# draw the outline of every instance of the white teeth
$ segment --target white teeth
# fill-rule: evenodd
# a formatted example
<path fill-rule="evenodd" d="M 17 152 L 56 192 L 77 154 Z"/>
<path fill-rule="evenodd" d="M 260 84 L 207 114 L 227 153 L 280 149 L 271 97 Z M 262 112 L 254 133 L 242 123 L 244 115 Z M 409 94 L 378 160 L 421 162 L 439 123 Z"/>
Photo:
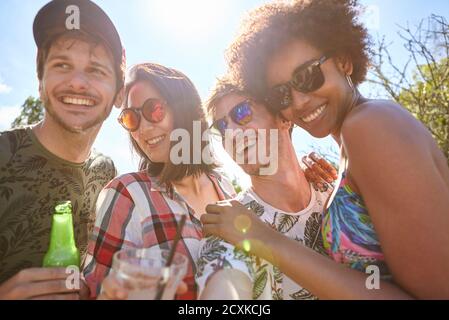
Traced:
<path fill-rule="evenodd" d="M 309 116 L 301 118 L 302 121 L 306 123 L 310 122 L 314 120 L 319 117 L 324 110 L 327 106 L 328 105 L 324 105 L 320 107 L 319 107 L 316 111 L 309 115 Z"/>
<path fill-rule="evenodd" d="M 71 104 L 88 106 L 92 106 L 96 103 L 93 100 L 84 98 L 77 98 L 67 97 L 63 97 L 62 100 L 64 103 Z"/>
<path fill-rule="evenodd" d="M 165 135 L 163 135 L 152 139 L 146 140 L 147 143 L 151 145 L 157 144 L 158 143 L 164 139 L 165 137 Z"/>

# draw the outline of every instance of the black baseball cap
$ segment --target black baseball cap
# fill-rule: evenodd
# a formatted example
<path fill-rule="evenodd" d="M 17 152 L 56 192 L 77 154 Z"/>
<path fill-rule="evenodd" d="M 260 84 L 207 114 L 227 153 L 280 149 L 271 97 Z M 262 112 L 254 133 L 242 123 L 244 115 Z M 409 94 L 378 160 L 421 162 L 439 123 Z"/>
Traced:
<path fill-rule="evenodd" d="M 106 13 L 97 5 L 93 2 L 89 0 L 52 0 L 39 10 L 34 20 L 33 27 L 33 32 L 35 41 L 38 48 L 41 48 L 50 35 L 72 31 L 66 26 L 66 22 L 70 17 L 72 12 L 68 6 L 76 6 L 79 10 L 79 30 L 98 37 L 103 40 L 112 52 L 115 61 L 124 73 L 125 55 L 123 46 L 118 33 L 113 23 Z"/>

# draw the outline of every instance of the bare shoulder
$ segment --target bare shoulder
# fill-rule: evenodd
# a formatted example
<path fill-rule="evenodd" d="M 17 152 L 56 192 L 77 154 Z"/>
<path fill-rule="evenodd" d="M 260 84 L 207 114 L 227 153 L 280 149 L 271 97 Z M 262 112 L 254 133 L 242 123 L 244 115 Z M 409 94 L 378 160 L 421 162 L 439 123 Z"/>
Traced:
<path fill-rule="evenodd" d="M 416 119 L 404 108 L 400 105 L 392 101 L 386 100 L 370 100 L 356 107 L 347 117 L 342 125 L 341 134 L 344 141 L 362 141 L 372 143 L 380 143 L 382 144 L 397 140 L 403 143 L 411 143 L 415 144 L 420 142 L 424 143 L 429 142 L 430 134 L 423 124 Z"/>

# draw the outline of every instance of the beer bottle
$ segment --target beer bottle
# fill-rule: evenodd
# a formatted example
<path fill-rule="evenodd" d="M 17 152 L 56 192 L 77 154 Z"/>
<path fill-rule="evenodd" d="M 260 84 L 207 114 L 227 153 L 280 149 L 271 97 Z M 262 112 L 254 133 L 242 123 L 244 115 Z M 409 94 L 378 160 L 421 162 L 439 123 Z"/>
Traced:
<path fill-rule="evenodd" d="M 43 267 L 65 267 L 74 265 L 80 268 L 80 255 L 75 243 L 74 234 L 72 214 L 72 207 L 70 201 L 63 202 L 57 204 L 52 219 L 52 224 L 50 242 L 49 248 L 43 259 Z"/>

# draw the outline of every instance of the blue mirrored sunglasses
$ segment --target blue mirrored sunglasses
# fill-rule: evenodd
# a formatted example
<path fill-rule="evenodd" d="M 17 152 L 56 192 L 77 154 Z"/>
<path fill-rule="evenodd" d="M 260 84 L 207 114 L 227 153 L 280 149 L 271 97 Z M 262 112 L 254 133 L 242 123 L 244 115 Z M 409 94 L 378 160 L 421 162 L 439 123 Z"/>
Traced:
<path fill-rule="evenodd" d="M 211 126 L 212 131 L 216 131 L 223 137 L 225 136 L 225 132 L 228 127 L 228 116 L 235 123 L 239 125 L 245 125 L 249 123 L 252 119 L 253 113 L 251 107 L 251 101 L 247 100 L 241 102 L 232 108 L 228 114 L 229 115 L 216 120 Z"/>

